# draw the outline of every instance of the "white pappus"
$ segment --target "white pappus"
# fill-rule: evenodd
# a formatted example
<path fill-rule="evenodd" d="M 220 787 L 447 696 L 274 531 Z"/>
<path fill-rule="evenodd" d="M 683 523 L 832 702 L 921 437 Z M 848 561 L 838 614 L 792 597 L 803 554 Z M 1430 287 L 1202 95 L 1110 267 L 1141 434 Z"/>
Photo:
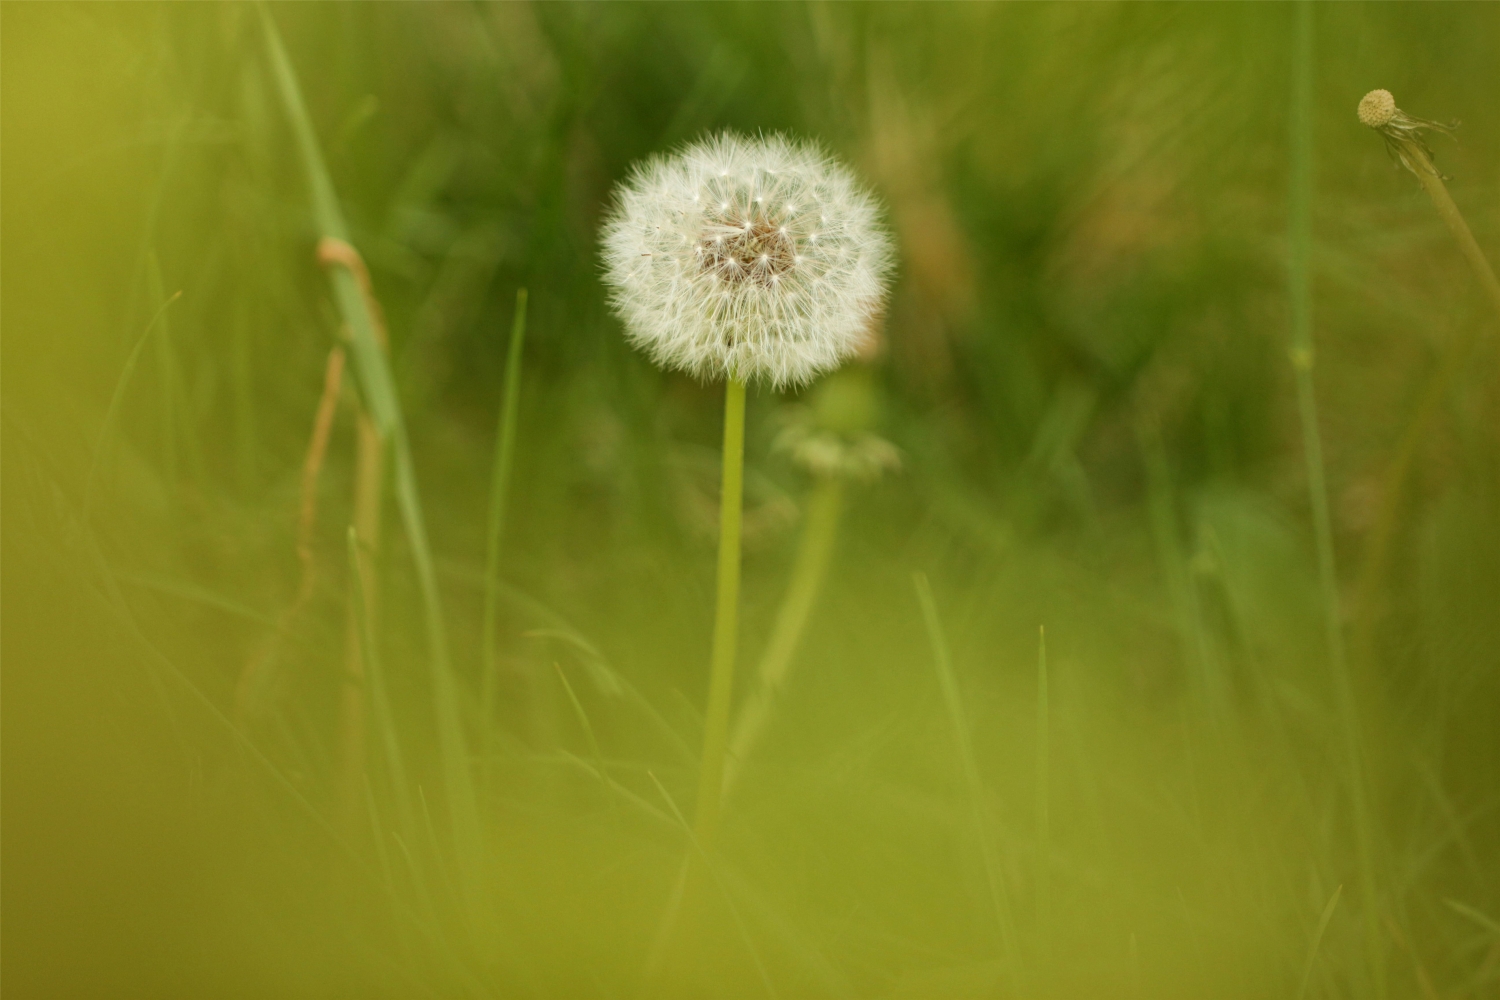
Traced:
<path fill-rule="evenodd" d="M 803 384 L 858 352 L 882 311 L 894 253 L 876 202 L 847 169 L 814 145 L 777 135 L 753 139 L 725 132 L 639 164 L 619 187 L 601 238 L 606 281 L 612 288 L 611 303 L 624 322 L 630 340 L 660 364 L 703 378 L 769 382 L 774 388 Z"/>

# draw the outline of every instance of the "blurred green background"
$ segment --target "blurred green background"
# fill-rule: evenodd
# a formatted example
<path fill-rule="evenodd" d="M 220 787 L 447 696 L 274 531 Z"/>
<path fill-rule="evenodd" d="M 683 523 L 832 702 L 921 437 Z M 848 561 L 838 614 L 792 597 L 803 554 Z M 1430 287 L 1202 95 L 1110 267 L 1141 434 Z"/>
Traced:
<path fill-rule="evenodd" d="M 340 315 L 314 251 L 321 232 L 255 6 L 4 4 L 3 41 L 4 986 L 9 997 L 1493 997 L 1500 988 L 1500 325 L 1419 186 L 1354 119 L 1359 96 L 1385 86 L 1410 114 L 1466 124 L 1433 144 L 1455 198 L 1493 261 L 1500 244 L 1500 7 L 1345 3 L 1311 9 L 1312 49 L 1300 57 L 1291 5 L 273 4 L 343 211 L 383 312 L 452 651 L 451 690 L 433 679 L 411 542 L 388 482 L 366 588 L 350 572 L 359 394 L 348 375 L 333 414 L 307 561 L 296 550 L 302 471 Z M 675 952 L 648 966 L 689 841 L 675 811 L 691 814 L 711 623 L 721 390 L 655 369 L 625 343 L 600 286 L 595 237 L 612 186 L 636 159 L 724 127 L 815 137 L 864 176 L 886 205 L 901 257 L 879 356 L 867 368 L 876 432 L 901 450 L 901 471 L 848 487 L 830 566 L 764 732 L 728 799 L 713 891 Z M 797 398 L 758 390 L 750 399 L 740 697 L 748 695 L 791 574 L 814 482 L 775 443 L 817 406 L 817 387 Z M 1288 234 L 1296 73 L 1309 73 L 1314 374 L 1350 697 L 1328 646 L 1291 347 Z M 516 292 L 530 296 L 486 708 L 482 644 L 491 472 Z M 365 686 L 345 687 L 351 624 L 368 639 Z M 915 572 L 930 578 L 940 635 L 924 624 Z M 1047 636 L 1047 699 L 1039 705 L 1038 626 Z M 350 754 L 349 691 L 365 711 Z"/>

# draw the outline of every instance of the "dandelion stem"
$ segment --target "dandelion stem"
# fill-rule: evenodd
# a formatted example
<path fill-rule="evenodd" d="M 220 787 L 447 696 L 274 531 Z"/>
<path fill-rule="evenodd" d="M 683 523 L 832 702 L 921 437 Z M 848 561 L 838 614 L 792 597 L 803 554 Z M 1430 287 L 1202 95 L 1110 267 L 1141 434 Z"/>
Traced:
<path fill-rule="evenodd" d="M 744 760 L 753 749 L 770 717 L 774 702 L 785 679 L 827 572 L 843 509 L 844 481 L 836 476 L 824 476 L 818 480 L 808 501 L 806 517 L 786 595 L 779 610 L 767 648 L 759 664 L 759 688 L 746 703 L 736 718 L 726 762 L 723 795 L 727 797 Z"/>
<path fill-rule="evenodd" d="M 1500 282 L 1448 191 L 1442 177 L 1418 143 L 1407 142 L 1407 151 L 1417 162 L 1419 168 L 1415 172 L 1417 176 L 1494 306 L 1500 316 Z"/>
<path fill-rule="evenodd" d="M 726 381 L 721 490 L 721 508 L 717 576 L 717 600 L 712 649 L 710 684 L 695 822 L 695 836 L 706 850 L 718 826 L 727 745 L 738 627 L 738 595 L 740 582 L 744 428 L 746 387 L 743 381 L 732 377 Z"/>

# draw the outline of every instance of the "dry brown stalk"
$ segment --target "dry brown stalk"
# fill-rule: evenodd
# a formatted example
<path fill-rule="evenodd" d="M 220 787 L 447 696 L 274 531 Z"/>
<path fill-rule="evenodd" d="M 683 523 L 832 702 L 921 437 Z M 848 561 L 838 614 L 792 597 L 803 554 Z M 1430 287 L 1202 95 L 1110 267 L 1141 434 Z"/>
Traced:
<path fill-rule="evenodd" d="M 236 716 L 242 720 L 255 714 L 280 647 L 314 590 L 316 571 L 313 549 L 313 538 L 316 526 L 317 489 L 341 389 L 345 358 L 343 347 L 337 344 L 330 352 L 325 368 L 323 388 L 315 414 L 313 428 L 302 467 L 296 549 L 300 565 L 299 586 L 294 600 L 278 616 L 276 628 L 267 646 L 246 664 L 237 683 L 235 701 Z"/>
<path fill-rule="evenodd" d="M 356 405 L 356 453 L 352 522 L 358 543 L 356 559 L 366 616 L 373 622 L 378 617 L 378 585 L 377 562 L 379 552 L 385 441 L 365 406 Z M 339 724 L 340 754 L 339 794 L 341 814 L 352 829 L 358 828 L 363 810 L 365 744 L 365 657 L 361 639 L 362 628 L 352 599 L 346 614 L 346 651 Z M 325 235 L 316 247 L 319 263 L 326 267 L 343 266 L 355 276 L 374 321 L 375 336 L 383 350 L 388 344 L 383 313 L 374 296 L 368 270 L 358 251 L 345 241 Z"/>

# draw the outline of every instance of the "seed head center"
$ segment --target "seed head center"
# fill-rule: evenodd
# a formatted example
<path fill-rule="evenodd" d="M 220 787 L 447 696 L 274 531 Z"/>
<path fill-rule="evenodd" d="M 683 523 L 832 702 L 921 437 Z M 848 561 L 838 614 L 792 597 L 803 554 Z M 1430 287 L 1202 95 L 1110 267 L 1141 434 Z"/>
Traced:
<path fill-rule="evenodd" d="M 752 282 L 768 286 L 775 283 L 779 276 L 792 269 L 796 262 L 796 247 L 793 239 L 784 226 L 757 213 L 749 217 L 728 217 L 706 228 L 700 240 L 700 258 L 704 269 L 731 283 Z"/>

